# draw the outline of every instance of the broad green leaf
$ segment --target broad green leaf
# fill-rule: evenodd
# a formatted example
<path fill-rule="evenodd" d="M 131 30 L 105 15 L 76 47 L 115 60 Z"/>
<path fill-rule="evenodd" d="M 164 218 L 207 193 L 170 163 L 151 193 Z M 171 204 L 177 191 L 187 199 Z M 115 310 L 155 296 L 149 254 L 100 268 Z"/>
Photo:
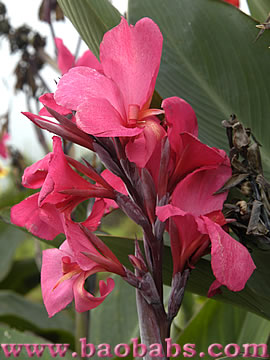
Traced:
<path fill-rule="evenodd" d="M 23 360 L 29 359 L 33 357 L 37 359 L 37 353 L 32 354 L 27 352 L 23 344 L 51 344 L 45 339 L 30 333 L 24 332 L 20 332 L 14 329 L 1 325 L 0 330 L 0 341 L 1 345 L 5 344 L 7 345 L 12 344 L 16 344 L 15 350 L 19 350 L 16 356 L 16 359 Z M 44 351 L 42 355 L 38 356 L 41 360 L 50 360 L 54 357 L 47 347 L 44 347 Z M 4 354 L 3 348 L 0 348 L 1 358 L 15 358 L 15 353 L 14 356 L 11 353 L 9 356 Z M 66 352 L 64 358 L 70 360 L 74 358 L 71 352 Z M 19 345 L 22 344 L 20 352 L 17 345 Z M 6 349 L 7 351 L 11 351 L 11 347 L 10 349 L 9 345 Z M 37 350 L 41 350 L 40 346 Z M 52 349 L 56 352 L 56 348 Z M 35 349 L 33 347 L 30 351 Z"/>
<path fill-rule="evenodd" d="M 253 17 L 261 22 L 265 22 L 270 12 L 270 0 L 247 0 L 250 12 Z"/>
<path fill-rule="evenodd" d="M 5 289 L 12 290 L 22 295 L 27 293 L 35 287 L 40 283 L 40 273 L 37 268 L 35 260 L 31 258 L 26 259 L 13 261 L 12 267 L 10 271 L 6 277 L 1 281 L 0 285 L 0 289 Z"/>
<path fill-rule="evenodd" d="M 10 291 L 0 290 L 0 322 L 5 323 L 20 330 L 20 329 L 33 331 L 38 334 L 47 337 L 52 337 L 59 342 L 67 340 L 73 345 L 74 343 L 74 339 L 72 334 L 74 329 L 74 325 L 72 320 L 68 316 L 63 313 L 58 314 L 50 319 L 43 305 L 31 302 L 23 297 Z"/>
<path fill-rule="evenodd" d="M 201 140 L 209 145 L 225 149 L 228 147 L 225 132 L 221 125 L 221 120 L 229 118 L 230 114 L 235 113 L 241 122 L 252 129 L 255 136 L 264 147 L 261 148 L 265 171 L 270 176 L 270 144 L 269 97 L 270 85 L 268 80 L 269 70 L 269 55 L 270 33 L 266 33 L 259 41 L 253 42 L 258 32 L 255 26 L 257 22 L 236 8 L 218 0 L 172 0 L 167 2 L 162 0 L 131 0 L 129 4 L 129 22 L 133 24 L 141 18 L 146 16 L 152 18 L 159 26 L 164 38 L 163 52 L 160 69 L 157 81 L 157 90 L 163 98 L 174 96 L 182 97 L 192 105 L 197 115 L 199 123 L 199 136 Z"/>
<path fill-rule="evenodd" d="M 91 51 L 99 58 L 99 46 L 105 33 L 111 28 L 117 25 L 120 21 L 120 14 L 116 8 L 107 0 L 58 0 L 58 2 L 66 16 L 70 19 L 82 38 L 86 43 Z"/>
<path fill-rule="evenodd" d="M 15 228 L 7 225 L 3 223 L 0 223 L 0 281 L 7 275 L 11 268 L 14 254 L 19 244 L 26 238 L 26 234 Z"/>
<path fill-rule="evenodd" d="M 257 315 L 250 313 L 248 313 L 243 324 L 238 340 L 238 344 L 250 343 L 261 344 L 266 344 L 269 338 L 270 334 L 270 321 L 257 316 Z"/>
<path fill-rule="evenodd" d="M 230 343 L 237 343 L 238 337 L 242 327 L 243 322 L 246 316 L 246 312 L 238 308 L 211 300 L 208 300 L 190 322 L 182 332 L 177 341 L 178 344 L 182 345 L 190 343 L 196 345 L 196 351 L 198 355 L 202 352 L 206 353 L 204 359 L 210 359 L 210 356 L 207 355 L 208 351 L 208 346 L 213 343 L 218 343 L 224 346 Z"/>
<path fill-rule="evenodd" d="M 136 308 L 135 289 L 132 287 L 119 277 L 114 276 L 115 286 L 113 291 L 105 301 L 105 302 L 95 309 L 91 310 L 91 319 L 90 342 L 96 345 L 103 343 L 108 343 L 113 347 L 119 343 L 125 343 L 129 344 L 131 338 L 138 337 L 139 333 L 138 321 Z"/>
<path fill-rule="evenodd" d="M 269 336 L 269 326 L 270 322 L 255 315 L 232 306 L 216 302 L 212 300 L 208 300 L 190 322 L 182 332 L 176 342 L 181 345 L 188 343 L 196 344 L 196 351 L 198 355 L 203 351 L 205 355 L 204 358 L 208 359 L 212 358 L 208 355 L 209 345 L 217 343 L 222 345 L 223 348 L 219 349 L 216 347 L 212 350 L 216 353 L 220 352 L 223 354 L 217 358 L 221 359 L 227 359 L 227 355 L 224 351 L 227 344 L 237 344 L 241 347 L 238 349 L 233 346 L 227 350 L 231 353 L 235 351 L 239 351 L 239 355 L 245 353 L 245 349 L 241 344 L 266 344 Z M 254 350 L 250 349 L 250 355 Z M 240 360 L 240 356 L 235 358 Z"/>

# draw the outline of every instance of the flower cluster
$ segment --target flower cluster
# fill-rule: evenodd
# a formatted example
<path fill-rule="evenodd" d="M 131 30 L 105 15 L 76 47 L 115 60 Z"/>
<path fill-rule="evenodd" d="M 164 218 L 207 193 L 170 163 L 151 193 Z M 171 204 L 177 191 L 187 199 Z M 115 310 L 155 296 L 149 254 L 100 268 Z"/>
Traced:
<path fill-rule="evenodd" d="M 173 97 L 162 100 L 161 109 L 152 109 L 151 104 L 160 63 L 163 38 L 157 25 L 150 18 L 143 18 L 133 26 L 123 19 L 120 24 L 106 33 L 100 47 L 100 63 L 89 50 L 77 63 L 60 39 L 56 39 L 59 54 L 58 63 L 63 74 L 54 94 L 45 94 L 40 99 L 44 106 L 39 116 L 29 113 L 24 114 L 38 126 L 97 153 L 107 169 L 99 175 L 89 163 L 82 164 L 64 153 L 60 137 L 53 138 L 53 151 L 43 159 L 26 169 L 23 178 L 23 186 L 41 190 L 12 208 L 11 218 L 14 224 L 25 227 L 35 235 L 50 240 L 60 233 L 65 233 L 66 239 L 59 249 L 44 250 L 41 277 L 42 291 L 45 305 L 50 316 L 61 310 L 74 298 L 76 310 L 82 312 L 98 306 L 114 288 L 113 279 L 100 282 L 100 297 L 95 297 L 84 289 L 84 283 L 88 276 L 98 272 L 108 272 L 117 274 L 141 291 L 148 303 L 162 301 L 162 262 L 163 234 L 166 229 L 170 236 L 173 265 L 172 293 L 169 303 L 169 318 L 175 316 L 181 302 L 177 297 L 185 285 L 188 275 L 202 256 L 211 253 L 212 270 L 216 279 L 209 290 L 209 296 L 214 295 L 223 284 L 233 291 L 242 290 L 255 267 L 248 250 L 226 232 L 226 220 L 221 212 L 227 193 L 214 195 L 231 175 L 230 162 L 224 151 L 202 144 L 198 138 L 198 129 L 196 116 L 191 106 L 184 99 Z M 92 232 L 97 229 L 103 215 L 118 206 L 122 211 L 143 228 L 144 255 L 137 240 L 135 246 L 135 255 L 128 256 L 136 272 L 132 272 L 123 266 L 109 248 Z M 74 222 L 73 212 L 80 203 L 94 197 L 95 203 L 87 219 L 81 223 Z"/>

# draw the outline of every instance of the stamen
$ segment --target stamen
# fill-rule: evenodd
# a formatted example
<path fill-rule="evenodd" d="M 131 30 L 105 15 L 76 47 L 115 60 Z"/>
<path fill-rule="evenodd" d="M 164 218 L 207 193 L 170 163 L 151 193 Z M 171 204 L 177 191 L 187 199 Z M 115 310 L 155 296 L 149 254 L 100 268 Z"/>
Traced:
<path fill-rule="evenodd" d="M 140 110 L 139 105 L 134 104 L 130 104 L 128 107 L 128 121 L 129 125 L 136 125 L 136 123 L 139 118 L 139 112 Z"/>
<path fill-rule="evenodd" d="M 146 109 L 148 110 L 143 110 L 139 112 L 139 119 L 137 120 L 141 120 L 140 121 L 145 118 L 147 117 L 154 116 L 162 114 L 166 113 L 164 112 L 166 111 L 159 109 Z"/>

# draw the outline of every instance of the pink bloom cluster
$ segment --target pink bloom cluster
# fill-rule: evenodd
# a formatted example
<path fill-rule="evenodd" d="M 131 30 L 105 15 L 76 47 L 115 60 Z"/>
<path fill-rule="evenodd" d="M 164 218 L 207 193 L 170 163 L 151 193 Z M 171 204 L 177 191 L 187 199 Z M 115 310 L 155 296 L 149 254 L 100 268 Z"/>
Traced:
<path fill-rule="evenodd" d="M 5 159 L 8 158 L 8 151 L 6 143 L 10 138 L 10 135 L 6 132 L 5 132 L 1 135 L 0 144 L 0 156 Z"/>
<path fill-rule="evenodd" d="M 231 175 L 230 162 L 224 151 L 202 144 L 198 138 L 198 128 L 195 113 L 188 103 L 177 97 L 168 98 L 163 101 L 162 109 L 151 109 L 151 101 L 160 64 L 163 38 L 157 25 L 150 18 L 144 18 L 131 27 L 124 18 L 120 24 L 106 33 L 100 47 L 100 63 L 89 51 L 77 62 L 64 46 L 61 40 L 57 39 L 59 67 L 64 74 L 58 84 L 55 94 L 45 94 L 40 99 L 44 106 L 40 115 L 25 113 L 37 125 L 62 137 L 96 152 L 108 169 L 100 175 L 87 163 L 83 164 L 64 154 L 59 136 L 54 138 L 53 152 L 35 164 L 26 169 L 23 178 L 23 186 L 41 190 L 14 207 L 11 215 L 13 223 L 25 227 L 35 235 L 50 240 L 60 233 L 65 233 L 66 239 L 59 249 L 44 250 L 41 279 L 44 302 L 50 316 L 59 311 L 74 299 L 77 312 L 85 311 L 99 305 L 114 288 L 113 279 L 100 283 L 100 297 L 95 297 L 84 289 L 84 283 L 89 275 L 103 271 L 115 273 L 136 285 L 149 269 L 150 255 L 147 262 L 137 249 L 136 255 L 130 255 L 131 264 L 137 269 L 137 277 L 124 267 L 110 250 L 93 232 L 98 226 L 104 213 L 118 206 L 142 227 L 155 260 L 156 240 L 162 237 L 165 226 L 170 235 L 173 264 L 173 276 L 193 268 L 201 257 L 211 252 L 211 264 L 216 279 L 209 291 L 210 296 L 214 295 L 220 286 L 224 285 L 234 292 L 243 289 L 255 266 L 247 249 L 226 232 L 226 221 L 221 211 L 227 194 L 213 195 Z M 73 221 L 73 211 L 77 205 L 90 198 L 96 198 L 92 211 L 86 220 L 80 224 Z M 41 116 L 51 116 L 50 120 Z"/>

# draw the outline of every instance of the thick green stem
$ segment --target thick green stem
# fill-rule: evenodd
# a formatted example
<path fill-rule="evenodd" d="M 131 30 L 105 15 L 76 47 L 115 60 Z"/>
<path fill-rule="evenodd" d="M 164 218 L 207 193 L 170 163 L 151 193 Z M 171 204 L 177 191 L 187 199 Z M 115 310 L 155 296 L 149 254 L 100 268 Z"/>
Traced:
<path fill-rule="evenodd" d="M 80 339 L 82 338 L 86 338 L 86 342 L 88 339 L 89 325 L 90 315 L 90 311 L 85 311 L 87 312 L 80 313 L 76 312 L 75 317 L 75 350 L 78 355 L 81 353 L 81 344 Z"/>
<path fill-rule="evenodd" d="M 80 339 L 85 338 L 88 343 L 90 341 L 89 337 L 90 333 L 90 320 L 91 314 L 90 310 L 85 312 L 81 313 L 76 312 L 75 315 L 75 350 L 78 355 L 78 357 L 81 352 L 81 344 Z M 93 294 L 95 292 L 96 284 L 96 274 L 93 274 L 87 279 L 85 283 L 85 287 L 89 292 Z"/>

